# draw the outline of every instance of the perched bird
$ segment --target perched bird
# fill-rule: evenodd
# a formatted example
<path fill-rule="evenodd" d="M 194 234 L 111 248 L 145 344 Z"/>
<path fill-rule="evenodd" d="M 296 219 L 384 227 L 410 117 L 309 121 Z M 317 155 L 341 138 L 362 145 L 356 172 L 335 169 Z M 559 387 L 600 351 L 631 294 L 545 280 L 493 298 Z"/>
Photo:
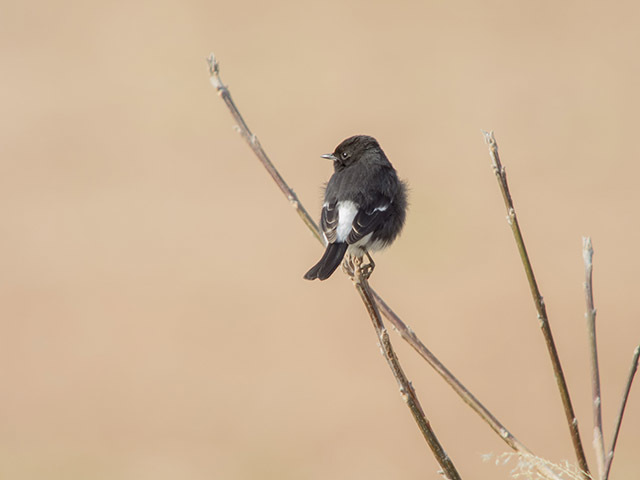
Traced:
<path fill-rule="evenodd" d="M 334 173 L 327 184 L 324 194 L 324 202 L 321 214 L 321 228 L 328 245 L 320 261 L 305 274 L 304 278 L 309 280 L 329 278 L 343 260 L 345 254 L 357 257 L 362 257 L 370 252 L 386 247 L 395 239 L 402 230 L 406 215 L 407 202 L 406 185 L 401 181 L 376 139 L 370 136 L 359 135 L 348 138 L 338 145 L 333 153 L 321 156 L 334 162 Z"/>

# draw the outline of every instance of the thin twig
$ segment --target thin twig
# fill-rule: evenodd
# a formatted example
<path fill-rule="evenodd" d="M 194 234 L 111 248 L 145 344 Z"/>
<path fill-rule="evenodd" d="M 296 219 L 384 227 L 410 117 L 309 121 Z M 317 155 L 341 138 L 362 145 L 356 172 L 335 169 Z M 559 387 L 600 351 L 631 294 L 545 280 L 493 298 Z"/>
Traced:
<path fill-rule="evenodd" d="M 371 290 L 372 295 L 381 312 L 393 325 L 399 334 L 445 381 L 460 397 L 463 401 L 483 419 L 490 427 L 496 433 L 503 439 L 508 446 L 518 453 L 535 457 L 533 453 L 511 433 L 507 429 L 439 360 L 422 342 L 411 328 L 404 323 L 400 318 L 372 288 Z M 559 480 L 558 476 L 543 463 L 534 463 L 534 468 L 546 478 Z"/>
<path fill-rule="evenodd" d="M 426 417 L 411 383 L 407 378 L 400 364 L 392 345 L 387 331 L 381 319 L 380 314 L 376 305 L 366 276 L 362 273 L 361 266 L 362 259 L 357 257 L 353 259 L 353 274 L 351 278 L 366 307 L 379 339 L 382 352 L 400 388 L 401 396 L 409 408 L 419 428 L 447 478 L 451 480 L 459 480 L 460 477 L 450 458 L 438 440 L 431 426 L 429 421 Z"/>
<path fill-rule="evenodd" d="M 640 344 L 635 348 L 634 352 L 628 377 L 622 397 L 621 405 L 617 416 L 613 435 L 610 449 L 607 455 L 603 480 L 608 480 L 609 474 L 615 451 L 617 440 L 619 433 L 624 413 L 629 396 L 632 383 L 637 370 L 640 354 Z"/>
<path fill-rule="evenodd" d="M 549 323 L 543 298 L 540 293 L 517 219 L 507 181 L 505 168 L 501 164 L 498 152 L 498 147 L 492 132 L 482 132 L 489 149 L 494 171 L 498 181 L 508 215 L 507 219 L 513 233 L 525 271 L 537 312 L 540 325 L 548 350 L 562 401 L 574 448 L 580 470 L 584 471 L 585 477 L 589 474 L 588 467 L 578 428 L 578 422 L 571 401 L 567 385 Z"/>
<path fill-rule="evenodd" d="M 459 381 L 419 339 L 410 327 L 406 325 L 384 301 L 372 290 L 372 294 L 382 313 L 386 318 L 390 320 L 402 338 L 414 348 L 454 390 L 469 407 L 470 407 L 514 450 L 521 453 L 531 453 L 528 448 L 524 445 L 502 425 L 500 421 Z"/>
<path fill-rule="evenodd" d="M 592 284 L 593 262 L 593 251 L 591 237 L 583 237 L 583 256 L 585 268 L 585 280 L 584 285 L 586 305 L 586 311 L 585 316 L 587 324 L 587 329 L 589 337 L 591 373 L 593 421 L 594 425 L 593 438 L 593 446 L 595 451 L 598 468 L 599 478 L 603 480 L 605 468 L 603 432 L 602 423 L 602 416 L 600 379 L 597 348 L 595 320 L 596 322 L 596 311 L 594 304 Z"/>
<path fill-rule="evenodd" d="M 419 353 L 427 362 L 480 417 L 514 450 L 521 453 L 533 454 L 528 448 L 514 437 L 503 424 L 481 403 L 476 398 L 427 348 L 420 340 L 410 327 L 405 324 L 372 288 L 370 288 L 371 294 L 383 315 L 390 321 L 403 339 Z M 270 161 L 266 162 L 262 160 L 268 158 L 251 133 L 232 99 L 229 91 L 220 79 L 218 62 L 212 53 L 208 59 L 211 82 L 225 102 L 232 115 L 238 124 L 238 130 L 268 171 L 283 193 L 292 203 L 305 224 L 311 231 L 316 239 L 324 245 L 325 241 L 317 225 L 308 214 L 293 192 L 287 185 Z M 556 479 L 557 477 L 551 473 L 542 471 L 547 478 Z"/>
<path fill-rule="evenodd" d="M 479 402 L 418 338 L 411 328 L 404 323 L 399 317 L 371 287 L 370 289 L 373 297 L 383 315 L 392 323 L 402 338 L 408 343 L 429 363 L 469 406 L 474 409 L 509 446 L 517 451 L 525 453 L 532 453 L 522 444 Z M 256 149 L 250 139 L 255 138 L 248 128 L 245 122 L 234 103 L 228 90 L 223 84 L 219 76 L 219 67 L 213 53 L 208 59 L 212 83 L 224 100 L 239 125 L 239 131 L 252 148 L 260 160 L 266 156 L 265 152 Z M 324 244 L 324 240 L 316 223 L 311 218 L 306 216 L 303 219 L 316 238 Z M 279 174 L 272 176 L 287 198 L 293 195 L 293 191 L 285 190 L 289 187 Z M 306 213 L 300 202 L 296 200 L 302 211 Z M 271 162 L 268 162 L 270 166 L 275 170 Z M 273 170 L 268 169 L 269 173 Z"/>
<path fill-rule="evenodd" d="M 210 81 L 220 96 L 224 101 L 238 125 L 239 132 L 252 149 L 281 191 L 286 196 L 290 203 L 296 210 L 302 220 L 321 243 L 325 243 L 324 237 L 322 236 L 316 223 L 303 206 L 294 192 L 287 184 L 266 154 L 257 138 L 250 130 L 239 111 L 235 105 L 228 89 L 221 80 L 219 73 L 219 65 L 212 52 L 207 59 L 209 67 Z"/>

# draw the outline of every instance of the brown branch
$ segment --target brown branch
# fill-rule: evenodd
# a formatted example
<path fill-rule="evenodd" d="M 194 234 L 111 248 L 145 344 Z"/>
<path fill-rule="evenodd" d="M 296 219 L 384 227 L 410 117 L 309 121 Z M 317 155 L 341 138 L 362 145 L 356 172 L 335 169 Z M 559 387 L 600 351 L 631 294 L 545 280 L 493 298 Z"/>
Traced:
<path fill-rule="evenodd" d="M 584 285 L 586 305 L 586 311 L 585 316 L 587 323 L 587 329 L 589 337 L 590 357 L 591 372 L 593 421 L 594 425 L 593 438 L 593 446 L 595 451 L 598 468 L 599 478 L 603 479 L 605 470 L 604 447 L 602 423 L 601 394 L 595 323 L 596 319 L 596 310 L 594 306 L 592 284 L 593 262 L 593 251 L 591 237 L 583 237 L 583 256 L 585 268 L 585 280 Z"/>
<path fill-rule="evenodd" d="M 521 453 L 533 453 L 513 435 L 503 425 L 439 360 L 421 341 L 416 335 L 375 292 L 371 292 L 382 313 L 394 326 L 402 338 L 414 348 L 444 380 L 448 383 L 467 405 L 471 408 L 514 450 Z"/>
<path fill-rule="evenodd" d="M 369 288 L 372 297 L 382 313 L 393 325 L 404 340 L 416 350 L 427 362 L 480 417 L 514 450 L 521 453 L 533 454 L 530 450 L 508 431 L 506 427 L 483 405 L 477 399 L 429 350 L 420 340 L 410 327 L 405 324 L 373 289 Z M 325 241 L 316 224 L 269 160 L 266 154 L 257 141 L 256 137 L 252 134 L 232 99 L 228 89 L 222 82 L 219 75 L 219 66 L 212 53 L 207 60 L 209 65 L 210 81 L 224 101 L 238 125 L 239 132 L 265 167 L 280 189 L 293 205 L 304 222 L 318 240 L 324 245 Z M 542 469 L 542 473 L 549 478 L 557 479 L 553 473 Z"/>
<path fill-rule="evenodd" d="M 372 288 L 371 293 L 383 315 L 391 322 L 401 336 L 445 381 L 460 397 L 463 401 L 485 421 L 494 432 L 498 434 L 509 447 L 520 454 L 536 457 L 533 453 L 511 433 L 438 359 L 421 341 L 409 326 L 408 327 Z M 533 465 L 536 470 L 546 478 L 560 480 L 557 475 L 543 463 L 537 463 Z"/>
<path fill-rule="evenodd" d="M 232 99 L 228 89 L 221 80 L 219 73 L 219 65 L 214 55 L 211 53 L 207 60 L 209 67 L 210 81 L 220 96 L 224 101 L 238 125 L 238 131 L 249 145 L 253 151 L 282 192 L 296 210 L 302 220 L 320 242 L 324 244 L 325 240 L 315 222 L 298 199 L 298 197 L 285 181 L 268 157 L 257 138 L 250 130 Z"/>
<path fill-rule="evenodd" d="M 367 309 L 379 339 L 381 350 L 399 386 L 402 397 L 409 408 L 419 428 L 446 476 L 449 480 L 459 480 L 460 477 L 452 461 L 444 450 L 424 413 L 414 389 L 403 370 L 391 343 L 388 333 L 382 321 L 366 276 L 361 269 L 362 258 L 356 257 L 352 259 L 353 269 L 350 276 Z"/>
<path fill-rule="evenodd" d="M 498 146 L 492 132 L 482 132 L 489 149 L 494 171 L 500 188 L 508 215 L 507 219 L 513 233 L 528 281 L 538 316 L 539 323 L 544 337 L 551 360 L 555 377 L 562 401 L 573 444 L 579 467 L 584 472 L 585 478 L 589 473 L 588 467 L 578 428 L 578 422 L 571 401 L 568 388 L 552 334 L 543 298 L 539 290 L 518 222 L 507 181 L 505 168 L 501 164 L 498 152 Z"/>
<path fill-rule="evenodd" d="M 629 396 L 632 383 L 637 370 L 640 354 L 640 344 L 635 348 L 628 377 L 622 397 L 621 405 L 617 416 L 613 435 L 611 445 L 605 463 L 605 470 L 603 480 L 608 480 L 609 474 L 615 451 L 617 440 L 619 433 L 624 413 Z"/>

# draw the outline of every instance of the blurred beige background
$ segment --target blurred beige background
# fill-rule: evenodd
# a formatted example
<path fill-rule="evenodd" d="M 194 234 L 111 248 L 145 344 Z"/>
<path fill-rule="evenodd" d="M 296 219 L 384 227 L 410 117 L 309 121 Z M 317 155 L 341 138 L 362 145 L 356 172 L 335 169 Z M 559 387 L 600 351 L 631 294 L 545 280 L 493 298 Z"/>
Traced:
<path fill-rule="evenodd" d="M 372 284 L 450 369 L 531 449 L 554 462 L 574 458 L 550 365 L 480 129 L 495 130 L 534 267 L 544 295 L 592 467 L 590 390 L 584 310 L 581 235 L 593 236 L 605 431 L 608 443 L 634 346 L 640 341 L 639 209 L 640 5 L 636 2 L 249 2 L 3 2 L 0 30 L 2 73 L 0 96 L 0 477 L 10 479 L 267 479 L 438 478 L 437 466 L 401 400 L 356 292 L 341 273 L 323 283 L 302 281 L 302 275 L 322 252 L 233 128 L 232 118 L 208 82 L 205 57 L 214 50 L 239 108 L 286 179 L 315 216 L 319 213 L 321 187 L 332 167 L 320 157 L 347 136 L 360 132 L 376 136 L 400 173 L 411 184 L 411 210 L 403 237 L 387 252 L 378 255 Z M 394 334 L 399 354 L 439 437 L 465 479 L 508 478 L 509 469 L 482 462 L 482 454 L 504 452 L 508 447 Z M 635 478 L 639 467 L 640 392 L 637 384 L 631 394 L 611 478 Z"/>

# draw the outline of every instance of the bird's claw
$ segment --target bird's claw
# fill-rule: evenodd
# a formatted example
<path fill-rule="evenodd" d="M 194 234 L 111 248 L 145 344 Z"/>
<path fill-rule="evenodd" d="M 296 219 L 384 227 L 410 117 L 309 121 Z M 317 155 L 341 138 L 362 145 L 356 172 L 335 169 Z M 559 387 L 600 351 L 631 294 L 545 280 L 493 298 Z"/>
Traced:
<path fill-rule="evenodd" d="M 375 267 L 375 264 L 367 252 L 365 254 L 368 259 L 368 263 L 363 263 L 364 257 L 362 256 L 355 256 L 349 255 L 345 257 L 342 265 L 343 271 L 353 279 L 356 278 L 360 278 L 364 280 L 368 280 Z"/>
<path fill-rule="evenodd" d="M 375 265 L 371 263 L 367 263 L 367 264 L 360 265 L 360 273 L 363 278 L 367 280 L 368 280 L 372 273 L 374 269 Z"/>
<path fill-rule="evenodd" d="M 355 275 L 355 268 L 353 259 L 350 255 L 346 255 L 344 259 L 342 264 L 342 268 L 343 272 L 347 274 L 352 279 Z"/>

